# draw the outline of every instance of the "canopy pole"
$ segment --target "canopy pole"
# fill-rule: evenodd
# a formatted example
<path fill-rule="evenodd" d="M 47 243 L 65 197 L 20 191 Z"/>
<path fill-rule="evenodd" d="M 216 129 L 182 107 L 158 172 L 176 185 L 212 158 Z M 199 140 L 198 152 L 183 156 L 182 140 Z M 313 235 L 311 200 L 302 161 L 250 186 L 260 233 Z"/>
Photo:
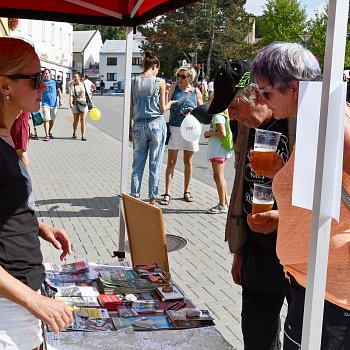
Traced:
<path fill-rule="evenodd" d="M 329 8 L 325 56 L 319 129 L 314 191 L 312 220 L 308 266 L 303 325 L 301 350 L 320 349 L 323 318 L 325 292 L 329 249 L 330 231 L 332 219 L 328 209 L 333 198 L 334 188 L 334 179 L 326 169 L 331 169 L 334 165 L 334 159 L 336 155 L 330 146 L 329 133 L 332 117 L 332 106 L 341 105 L 345 103 L 335 91 L 340 89 L 342 83 L 349 4 L 348 0 L 329 0 Z"/>
<path fill-rule="evenodd" d="M 131 85 L 132 63 L 133 41 L 133 27 L 126 27 L 126 48 L 125 63 L 124 86 L 123 116 L 122 137 L 121 167 L 120 187 L 119 208 L 119 240 L 118 253 L 124 253 L 125 249 L 125 234 L 126 230 L 124 214 L 121 193 L 127 193 L 128 164 L 129 136 L 130 115 L 131 95 Z"/>

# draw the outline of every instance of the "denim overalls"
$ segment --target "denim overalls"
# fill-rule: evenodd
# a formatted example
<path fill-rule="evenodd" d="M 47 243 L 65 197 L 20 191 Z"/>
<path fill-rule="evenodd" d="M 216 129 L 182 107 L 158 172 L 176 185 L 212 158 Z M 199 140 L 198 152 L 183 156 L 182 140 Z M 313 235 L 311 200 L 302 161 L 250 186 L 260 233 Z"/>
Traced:
<path fill-rule="evenodd" d="M 159 89 L 160 79 L 153 76 L 147 77 L 138 76 L 132 80 L 132 96 L 133 110 L 132 114 L 133 124 L 132 131 L 133 153 L 132 175 L 131 180 L 131 195 L 135 197 L 139 197 L 144 169 L 148 154 L 149 152 L 149 198 L 157 198 L 160 172 L 164 152 L 166 133 L 166 125 L 162 114 L 160 110 L 159 97 Z"/>

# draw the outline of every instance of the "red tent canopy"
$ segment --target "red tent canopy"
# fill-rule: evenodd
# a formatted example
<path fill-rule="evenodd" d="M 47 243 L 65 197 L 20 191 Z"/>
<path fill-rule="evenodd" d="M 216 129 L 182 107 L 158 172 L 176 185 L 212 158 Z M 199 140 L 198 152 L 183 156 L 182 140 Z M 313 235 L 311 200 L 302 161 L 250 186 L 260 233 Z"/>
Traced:
<path fill-rule="evenodd" d="M 12 0 L 6 1 L 2 0 L 0 3 L 0 13 L 2 17 L 35 19 L 74 23 L 80 23 L 100 25 L 117 26 L 134 27 L 143 23 L 157 16 L 178 8 L 194 3 L 199 0 L 45 0 Z"/>

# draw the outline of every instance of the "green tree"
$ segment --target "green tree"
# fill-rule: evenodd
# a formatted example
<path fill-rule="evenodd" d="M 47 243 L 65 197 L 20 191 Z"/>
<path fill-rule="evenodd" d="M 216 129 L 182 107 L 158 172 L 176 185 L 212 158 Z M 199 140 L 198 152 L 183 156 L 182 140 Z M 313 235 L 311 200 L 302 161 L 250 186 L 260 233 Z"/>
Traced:
<path fill-rule="evenodd" d="M 308 47 L 311 52 L 318 58 L 321 67 L 323 67 L 325 53 L 326 35 L 327 29 L 328 11 L 328 7 L 321 11 L 315 11 L 315 17 L 309 20 L 308 25 L 308 33 L 312 35 L 311 39 L 308 42 Z"/>
<path fill-rule="evenodd" d="M 249 31 L 249 18 L 243 8 L 246 0 L 204 0 L 192 5 L 164 15 L 139 28 L 146 40 L 142 47 L 144 50 L 148 49 L 158 56 L 161 61 L 162 73 L 168 77 L 172 77 L 179 61 L 185 59 L 189 62 L 205 66 L 204 74 L 213 76 L 218 66 L 228 59 L 240 59 L 252 57 L 255 47 L 246 43 L 245 39 Z"/>
<path fill-rule="evenodd" d="M 297 0 L 269 0 L 263 8 L 263 13 L 259 21 L 259 26 L 262 37 L 262 44 L 265 45 L 275 41 L 300 42 L 299 34 L 304 33 L 307 23 L 307 16 L 305 8 L 302 8 L 300 4 Z"/>
<path fill-rule="evenodd" d="M 309 20 L 308 25 L 308 33 L 312 35 L 311 39 L 308 43 L 308 47 L 319 60 L 321 67 L 323 67 L 324 63 L 325 52 L 326 40 L 327 29 L 328 13 L 328 6 L 326 6 L 323 11 L 315 12 L 315 17 Z M 347 37 L 346 44 L 345 54 L 345 58 L 344 67 L 350 67 L 350 42 Z M 350 24 L 348 24 L 347 29 L 348 34 L 350 31 Z"/>
<path fill-rule="evenodd" d="M 73 24 L 73 30 L 76 31 L 98 30 L 100 31 L 103 43 L 106 39 L 110 40 L 115 39 L 126 39 L 125 28 L 120 27 L 102 26 L 98 25 L 77 24 Z"/>

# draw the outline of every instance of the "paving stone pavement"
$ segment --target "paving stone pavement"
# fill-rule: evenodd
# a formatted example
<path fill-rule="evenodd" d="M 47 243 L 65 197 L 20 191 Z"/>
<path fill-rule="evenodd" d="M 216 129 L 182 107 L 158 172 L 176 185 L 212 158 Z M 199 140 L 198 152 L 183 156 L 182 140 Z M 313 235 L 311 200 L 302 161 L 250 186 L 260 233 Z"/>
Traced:
<path fill-rule="evenodd" d="M 30 170 L 39 218 L 45 222 L 66 229 L 72 239 L 74 252 L 67 262 L 80 260 L 95 261 L 112 261 L 111 253 L 118 248 L 118 235 L 119 229 L 118 206 L 119 181 L 121 172 L 120 165 L 121 143 L 88 123 L 87 128 L 87 142 L 83 142 L 79 139 L 72 139 L 72 115 L 69 109 L 59 109 L 58 116 L 53 129 L 54 139 L 47 142 L 42 142 L 42 137 L 38 140 L 31 140 L 28 151 L 30 159 Z M 183 173 L 175 171 L 171 201 L 168 207 L 162 207 L 165 233 L 181 236 L 187 240 L 187 245 L 179 251 L 169 253 L 170 268 L 174 279 L 199 308 L 208 308 L 214 316 L 216 327 L 235 349 L 242 350 L 243 346 L 240 326 L 241 288 L 232 282 L 230 272 L 232 257 L 224 240 L 224 228 L 226 215 L 209 215 L 205 212 L 217 197 L 216 189 L 194 179 L 192 180 L 191 191 L 195 200 L 192 204 L 182 201 L 183 189 Z M 44 241 L 42 247 L 45 261 L 59 262 L 59 253 Z M 141 198 L 146 200 L 147 192 L 148 171 L 145 170 Z M 163 165 L 160 182 L 160 194 L 165 190 Z M 130 146 L 128 175 L 131 168 L 132 150 Z M 39 137 L 44 135 L 43 128 L 39 125 L 38 130 Z"/>

